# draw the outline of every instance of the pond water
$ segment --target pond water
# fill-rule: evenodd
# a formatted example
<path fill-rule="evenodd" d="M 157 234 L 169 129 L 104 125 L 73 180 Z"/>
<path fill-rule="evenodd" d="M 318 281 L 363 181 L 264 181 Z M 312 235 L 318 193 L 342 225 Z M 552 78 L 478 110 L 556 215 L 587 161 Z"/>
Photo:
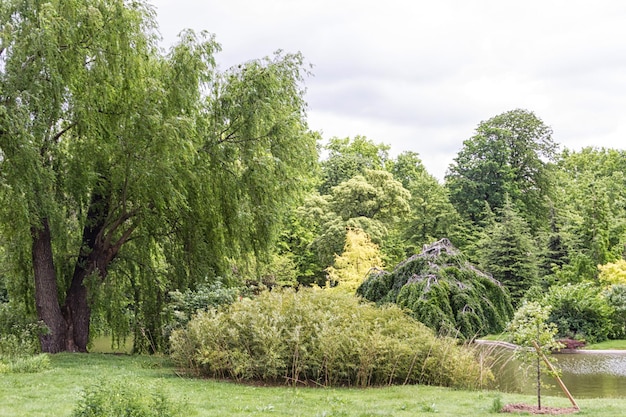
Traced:
<path fill-rule="evenodd" d="M 555 354 L 549 356 L 549 360 L 556 368 L 561 370 L 561 378 L 564 383 L 574 398 L 605 398 L 626 397 L 626 352 L 596 352 L 590 351 L 589 353 Z M 496 379 L 493 388 L 504 391 L 513 392 L 518 392 L 532 395 L 536 395 L 536 367 L 523 364 L 514 358 L 512 350 L 504 348 L 490 348 L 489 353 L 497 359 L 492 368 Z M 562 396 L 564 395 L 554 378 L 544 375 L 543 380 L 549 387 L 542 387 L 542 393 L 546 395 Z"/>

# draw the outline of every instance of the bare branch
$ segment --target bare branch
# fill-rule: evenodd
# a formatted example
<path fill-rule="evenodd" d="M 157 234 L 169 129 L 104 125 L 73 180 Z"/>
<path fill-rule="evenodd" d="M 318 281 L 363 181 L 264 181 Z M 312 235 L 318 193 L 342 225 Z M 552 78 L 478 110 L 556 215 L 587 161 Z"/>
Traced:
<path fill-rule="evenodd" d="M 137 227 L 137 223 L 133 223 L 122 235 L 111 247 L 113 251 L 113 253 L 117 253 L 120 249 L 123 244 L 130 240 L 130 238 L 132 234 Z"/>
<path fill-rule="evenodd" d="M 75 122 L 73 123 L 72 123 L 65 128 L 63 129 L 52 137 L 52 141 L 57 142 L 63 134 L 64 134 L 70 130 L 78 124 Z"/>

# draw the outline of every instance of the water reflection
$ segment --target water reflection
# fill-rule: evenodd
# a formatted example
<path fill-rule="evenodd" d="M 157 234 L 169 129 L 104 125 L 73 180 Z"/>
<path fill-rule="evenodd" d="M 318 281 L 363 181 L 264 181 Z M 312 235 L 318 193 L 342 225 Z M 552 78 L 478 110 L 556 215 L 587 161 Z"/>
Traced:
<path fill-rule="evenodd" d="M 605 398 L 626 397 L 626 353 L 595 353 L 556 354 L 549 357 L 550 361 L 561 370 L 561 378 L 574 398 Z M 489 347 L 485 350 L 494 362 L 492 369 L 496 378 L 492 388 L 509 392 L 518 392 L 532 395 L 536 394 L 536 368 L 522 364 L 513 357 L 513 353 L 510 349 Z M 542 393 L 546 395 L 563 396 L 562 392 L 553 378 L 544 376 L 544 383 L 550 386 L 542 389 Z"/>

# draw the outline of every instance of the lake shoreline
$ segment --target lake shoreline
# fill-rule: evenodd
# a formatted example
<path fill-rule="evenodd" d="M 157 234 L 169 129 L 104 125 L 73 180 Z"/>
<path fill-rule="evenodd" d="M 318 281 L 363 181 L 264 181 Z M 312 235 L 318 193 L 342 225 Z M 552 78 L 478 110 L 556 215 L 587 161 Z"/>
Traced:
<path fill-rule="evenodd" d="M 615 354 L 626 355 L 626 349 L 588 349 L 582 348 L 580 349 L 562 349 L 551 353 L 555 354 Z M 473 343 L 484 345 L 496 346 L 514 350 L 521 348 L 521 347 L 512 343 L 504 341 L 497 340 L 475 339 Z"/>

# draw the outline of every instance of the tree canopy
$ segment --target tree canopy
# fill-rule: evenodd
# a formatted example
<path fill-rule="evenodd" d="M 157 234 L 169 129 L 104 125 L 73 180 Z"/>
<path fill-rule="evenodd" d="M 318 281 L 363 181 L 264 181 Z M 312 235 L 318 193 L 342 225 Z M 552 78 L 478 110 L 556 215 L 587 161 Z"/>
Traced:
<path fill-rule="evenodd" d="M 394 271 L 371 275 L 359 290 L 372 299 L 396 302 L 413 310 L 417 318 L 440 330 L 458 329 L 465 337 L 498 329 L 510 314 L 509 293 L 516 306 L 540 293 L 555 293 L 566 284 L 590 285 L 611 300 L 605 335 L 624 333 L 620 312 L 626 310 L 618 267 L 626 255 L 626 160 L 624 151 L 611 149 L 557 150 L 550 127 L 531 111 L 515 109 L 483 121 L 463 144 L 442 183 L 428 173 L 416 151 L 405 151 L 393 157 L 389 146 L 361 136 L 330 139 L 322 148 L 321 135 L 307 128 L 304 82 L 310 71 L 301 54 L 278 52 L 221 71 L 215 59 L 221 48 L 212 34 L 185 30 L 169 50 L 160 49 L 154 10 L 145 1 L 85 0 L 34 2 L 7 0 L 0 3 L 0 300 L 42 320 L 50 331 L 40 338 L 43 351 L 86 351 L 93 330 L 111 332 L 116 341 L 133 334 L 136 350 L 158 350 L 167 345 L 164 322 L 172 291 L 191 292 L 219 283 L 227 288 L 244 285 L 247 295 L 272 286 L 307 286 L 358 277 L 361 265 L 399 265 Z M 434 241 L 452 243 L 458 248 L 445 253 L 443 264 L 420 248 Z"/>
<path fill-rule="evenodd" d="M 507 194 L 528 222 L 533 221 L 532 227 L 537 227 L 533 220 L 544 218 L 545 208 L 545 198 L 551 192 L 546 162 L 554 158 L 557 146 L 552 139 L 552 129 L 533 113 L 526 110 L 517 109 L 496 116 L 479 124 L 473 137 L 465 141 L 461 150 L 449 168 L 446 178 L 446 182 L 449 189 L 452 203 L 474 222 L 481 220 L 485 201 L 493 210 L 503 207 Z"/>
<path fill-rule="evenodd" d="M 286 210 L 286 202 L 297 194 L 316 159 L 316 136 L 307 131 L 302 82 L 307 70 L 300 55 L 279 53 L 272 57 L 250 61 L 223 72 L 216 71 L 214 54 L 221 48 L 208 33 L 183 32 L 177 44 L 164 54 L 158 47 L 154 12 L 144 1 L 86 0 L 37 2 L 4 1 L 0 18 L 0 191 L 2 227 L 8 259 L 14 267 L 10 288 L 35 295 L 31 302 L 51 332 L 41 340 L 44 351 L 87 350 L 91 308 L 107 308 L 107 303 L 89 305 L 100 289 L 113 288 L 119 303 L 110 302 L 108 309 L 131 302 L 139 321 L 154 317 L 169 283 L 181 286 L 227 273 L 233 259 L 260 256 L 270 251 L 278 231 L 276 219 Z M 158 322 L 141 322 L 144 333 L 158 330 Z"/>

